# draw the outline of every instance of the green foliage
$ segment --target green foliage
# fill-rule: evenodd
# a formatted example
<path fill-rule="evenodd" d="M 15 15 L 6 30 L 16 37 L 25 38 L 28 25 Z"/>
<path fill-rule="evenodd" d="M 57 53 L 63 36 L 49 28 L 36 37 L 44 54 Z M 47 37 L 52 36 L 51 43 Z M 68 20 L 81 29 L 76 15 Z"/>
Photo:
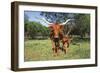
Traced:
<path fill-rule="evenodd" d="M 76 24 L 72 32 L 72 34 L 79 35 L 83 38 L 84 37 L 87 35 L 89 36 L 90 34 L 90 15 L 88 14 L 77 14 L 74 16 L 75 20 L 75 24 Z"/>
<path fill-rule="evenodd" d="M 41 15 L 45 17 L 47 20 L 47 21 L 51 22 L 55 22 L 60 23 L 64 22 L 69 18 L 73 18 L 75 16 L 73 14 L 69 13 L 65 13 L 53 12 L 41 12 Z"/>
<path fill-rule="evenodd" d="M 26 31 L 24 32 L 28 32 L 28 35 L 33 39 L 37 36 L 48 36 L 49 34 L 49 29 L 45 26 L 42 25 L 42 24 L 35 22 L 27 22 L 29 23 L 25 23 L 25 29 Z"/>

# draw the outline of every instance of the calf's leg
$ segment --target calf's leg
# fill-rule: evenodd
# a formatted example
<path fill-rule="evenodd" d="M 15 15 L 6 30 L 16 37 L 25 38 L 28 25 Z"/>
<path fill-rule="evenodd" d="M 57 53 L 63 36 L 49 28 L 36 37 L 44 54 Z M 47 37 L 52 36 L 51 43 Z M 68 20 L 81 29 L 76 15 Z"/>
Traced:
<path fill-rule="evenodd" d="M 69 42 L 68 44 L 67 42 L 63 44 L 63 50 L 65 54 L 68 52 L 69 46 Z"/>

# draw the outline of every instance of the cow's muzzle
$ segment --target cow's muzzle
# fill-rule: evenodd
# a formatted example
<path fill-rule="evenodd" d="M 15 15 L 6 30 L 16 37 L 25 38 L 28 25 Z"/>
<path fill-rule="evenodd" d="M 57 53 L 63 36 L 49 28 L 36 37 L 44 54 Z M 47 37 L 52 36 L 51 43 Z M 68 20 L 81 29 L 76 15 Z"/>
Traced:
<path fill-rule="evenodd" d="M 59 42 L 59 38 L 54 38 L 54 42 Z"/>
<path fill-rule="evenodd" d="M 54 38 L 55 46 L 58 47 L 59 45 L 59 38 Z"/>

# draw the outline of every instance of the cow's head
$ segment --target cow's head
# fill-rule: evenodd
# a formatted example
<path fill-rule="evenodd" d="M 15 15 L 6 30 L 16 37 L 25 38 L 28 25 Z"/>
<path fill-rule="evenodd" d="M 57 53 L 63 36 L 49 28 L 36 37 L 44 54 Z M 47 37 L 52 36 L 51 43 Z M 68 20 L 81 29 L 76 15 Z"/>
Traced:
<path fill-rule="evenodd" d="M 64 26 L 59 24 L 59 23 L 54 23 L 48 27 L 50 28 L 53 38 L 58 39 L 60 38 L 60 34 L 62 34 L 63 27 Z"/>

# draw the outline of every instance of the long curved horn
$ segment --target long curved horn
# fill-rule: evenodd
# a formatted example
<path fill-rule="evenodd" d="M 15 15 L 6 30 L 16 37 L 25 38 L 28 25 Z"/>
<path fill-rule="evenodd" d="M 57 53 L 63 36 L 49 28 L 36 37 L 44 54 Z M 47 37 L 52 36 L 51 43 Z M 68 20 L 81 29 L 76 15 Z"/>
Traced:
<path fill-rule="evenodd" d="M 68 19 L 64 22 L 60 24 L 62 25 L 66 25 L 65 24 L 72 20 L 75 20 L 73 19 Z"/>
<path fill-rule="evenodd" d="M 44 18 L 42 18 L 34 17 L 36 18 L 43 21 L 47 24 L 49 25 L 50 24 L 54 24 L 49 22 Z"/>
<path fill-rule="evenodd" d="M 49 25 L 50 24 L 54 24 L 49 22 L 44 18 L 42 18 L 43 21 Z"/>

